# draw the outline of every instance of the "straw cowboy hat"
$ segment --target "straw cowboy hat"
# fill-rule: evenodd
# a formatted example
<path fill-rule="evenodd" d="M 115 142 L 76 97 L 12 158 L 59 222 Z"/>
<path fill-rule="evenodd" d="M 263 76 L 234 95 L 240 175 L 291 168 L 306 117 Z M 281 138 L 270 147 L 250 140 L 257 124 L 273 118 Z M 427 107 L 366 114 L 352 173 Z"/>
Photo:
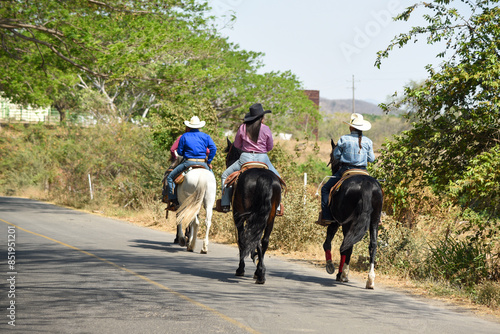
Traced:
<path fill-rule="evenodd" d="M 366 131 L 371 129 L 371 123 L 368 121 L 364 120 L 362 115 L 358 113 L 353 113 L 351 116 L 351 120 L 349 123 L 344 121 L 344 123 L 345 123 L 356 129 L 360 131 Z"/>
<path fill-rule="evenodd" d="M 201 120 L 197 117 L 199 116 L 194 116 L 189 120 L 191 121 L 184 121 L 184 123 L 187 127 L 196 129 L 198 128 L 202 128 L 207 123 L 204 121 L 199 121 Z"/>
<path fill-rule="evenodd" d="M 264 111 L 264 110 L 261 104 L 259 103 L 255 103 L 257 104 L 254 104 L 249 108 L 250 112 L 246 114 L 244 118 L 244 122 L 246 122 L 251 121 L 264 115 L 264 114 L 271 113 L 271 111 L 269 110 Z"/>

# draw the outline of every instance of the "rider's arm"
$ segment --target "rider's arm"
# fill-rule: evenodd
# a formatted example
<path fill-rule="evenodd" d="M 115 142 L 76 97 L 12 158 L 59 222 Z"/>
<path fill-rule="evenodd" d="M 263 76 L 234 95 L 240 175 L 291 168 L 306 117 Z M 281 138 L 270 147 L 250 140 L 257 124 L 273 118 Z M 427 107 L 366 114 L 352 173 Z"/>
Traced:
<path fill-rule="evenodd" d="M 207 137 L 208 142 L 207 147 L 209 150 L 209 152 L 207 160 L 207 164 L 209 164 L 210 165 L 216 153 L 217 149 L 215 144 L 211 137 L 208 134 Z"/>
<path fill-rule="evenodd" d="M 261 136 L 262 134 L 264 139 L 265 138 L 266 151 L 268 152 L 272 150 L 273 146 L 274 146 L 272 133 L 269 127 L 263 124 L 261 126 L 260 132 L 261 130 Z"/>

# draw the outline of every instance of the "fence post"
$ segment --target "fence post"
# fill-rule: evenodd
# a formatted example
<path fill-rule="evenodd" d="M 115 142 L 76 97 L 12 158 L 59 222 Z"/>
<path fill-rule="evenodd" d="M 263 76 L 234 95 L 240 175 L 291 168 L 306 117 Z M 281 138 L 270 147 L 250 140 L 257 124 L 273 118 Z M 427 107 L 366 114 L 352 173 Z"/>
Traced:
<path fill-rule="evenodd" d="M 90 197 L 92 201 L 93 199 L 93 195 L 92 186 L 90 172 L 88 175 L 89 184 L 90 192 Z"/>
<path fill-rule="evenodd" d="M 304 173 L 304 205 L 306 204 L 306 200 L 307 186 L 307 173 Z"/>

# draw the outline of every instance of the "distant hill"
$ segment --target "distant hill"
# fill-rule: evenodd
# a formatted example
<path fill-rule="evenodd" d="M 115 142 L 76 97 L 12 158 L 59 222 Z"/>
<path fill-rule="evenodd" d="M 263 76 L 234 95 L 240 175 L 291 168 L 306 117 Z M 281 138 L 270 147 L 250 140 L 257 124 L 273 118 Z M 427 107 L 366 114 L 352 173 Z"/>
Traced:
<path fill-rule="evenodd" d="M 343 113 L 352 113 L 352 99 L 338 99 L 332 100 L 324 98 L 320 98 L 320 109 L 324 114 Z M 361 100 L 355 100 L 355 112 L 362 114 L 382 115 L 383 111 L 376 104 L 369 102 Z"/>

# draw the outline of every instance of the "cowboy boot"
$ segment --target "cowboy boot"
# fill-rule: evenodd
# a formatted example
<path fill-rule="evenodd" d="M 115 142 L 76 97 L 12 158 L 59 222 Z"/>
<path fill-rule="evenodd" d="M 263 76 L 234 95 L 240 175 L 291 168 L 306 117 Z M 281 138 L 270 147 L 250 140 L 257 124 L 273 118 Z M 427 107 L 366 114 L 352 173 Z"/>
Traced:
<path fill-rule="evenodd" d="M 216 204 L 215 211 L 223 213 L 226 213 L 230 211 L 230 206 L 222 206 L 221 203 L 221 199 L 218 199 L 216 202 Z"/>
<path fill-rule="evenodd" d="M 284 212 L 284 207 L 283 203 L 280 203 L 276 213 L 276 216 L 283 216 Z"/>
<path fill-rule="evenodd" d="M 167 210 L 169 211 L 173 211 L 173 212 L 177 211 L 180 206 L 180 205 L 177 199 L 170 199 L 168 205 Z"/>
<path fill-rule="evenodd" d="M 333 221 L 334 220 L 330 220 L 322 219 L 322 212 L 320 211 L 318 219 L 315 223 L 322 226 L 326 226 L 330 225 Z"/>

